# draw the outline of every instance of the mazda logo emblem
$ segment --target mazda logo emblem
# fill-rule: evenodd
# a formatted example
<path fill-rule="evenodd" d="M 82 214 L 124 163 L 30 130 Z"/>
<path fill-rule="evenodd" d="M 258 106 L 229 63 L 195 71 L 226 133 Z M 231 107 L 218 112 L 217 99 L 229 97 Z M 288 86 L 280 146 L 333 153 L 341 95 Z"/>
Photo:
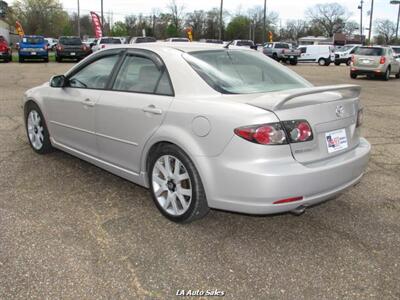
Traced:
<path fill-rule="evenodd" d="M 343 106 L 342 105 L 338 105 L 336 108 L 336 116 L 340 118 L 344 116 L 345 112 L 345 110 Z"/>

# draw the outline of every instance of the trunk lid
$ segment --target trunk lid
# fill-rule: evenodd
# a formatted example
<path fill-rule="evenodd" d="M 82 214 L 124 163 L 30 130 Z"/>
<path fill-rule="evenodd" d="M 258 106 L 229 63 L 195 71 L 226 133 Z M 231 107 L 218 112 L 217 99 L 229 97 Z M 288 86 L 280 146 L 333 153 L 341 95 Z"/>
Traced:
<path fill-rule="evenodd" d="M 364 56 L 356 55 L 354 59 L 354 61 L 353 65 L 356 67 L 360 67 L 375 68 L 379 66 L 381 57 L 379 56 Z"/>
<path fill-rule="evenodd" d="M 359 101 L 360 87 L 353 85 L 339 85 L 335 86 L 316 87 L 276 92 L 263 95 L 247 102 L 248 104 L 262 108 L 274 112 L 280 121 L 301 120 L 305 120 L 310 124 L 313 134 L 313 139 L 307 142 L 291 143 L 290 145 L 293 156 L 296 160 L 302 163 L 308 163 L 328 158 L 349 151 L 358 145 L 359 141 L 359 131 L 356 127 L 357 117 L 359 106 Z M 337 147 L 331 144 L 336 142 L 341 144 Z"/>

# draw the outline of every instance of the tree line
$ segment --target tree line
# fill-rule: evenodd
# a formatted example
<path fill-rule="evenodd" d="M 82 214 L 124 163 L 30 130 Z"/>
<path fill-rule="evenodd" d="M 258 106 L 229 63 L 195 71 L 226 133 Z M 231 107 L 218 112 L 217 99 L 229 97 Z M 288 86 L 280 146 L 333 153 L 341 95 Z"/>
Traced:
<path fill-rule="evenodd" d="M 150 15 L 136 14 L 126 15 L 123 21 L 118 21 L 112 24 L 109 16 L 104 19 L 104 34 L 114 36 L 141 36 L 144 29 L 147 36 L 153 36 L 158 39 L 164 39 L 176 36 L 185 36 L 185 29 L 191 27 L 193 31 L 193 36 L 196 41 L 203 38 L 212 39 L 219 38 L 220 21 L 219 16 L 220 12 L 218 8 L 213 8 L 209 10 L 198 10 L 187 12 L 183 6 L 179 6 L 175 0 L 170 0 L 165 10 L 154 9 Z M 337 3 L 327 3 L 315 5 L 306 9 L 304 19 L 288 20 L 282 25 L 277 12 L 268 12 L 266 19 L 266 32 L 272 32 L 275 40 L 283 40 L 297 42 L 299 38 L 306 36 L 322 36 L 331 37 L 336 33 L 341 32 L 351 35 L 359 33 L 359 23 L 350 20 L 350 14 L 345 7 Z M 69 14 L 63 8 L 59 0 L 16 0 L 9 9 L 7 16 L 8 21 L 12 24 L 17 20 L 21 22 L 27 34 L 41 34 L 47 36 L 56 37 L 62 35 L 77 35 L 78 15 L 75 13 Z M 262 6 L 255 6 L 245 10 L 239 9 L 235 12 L 223 11 L 222 30 L 222 39 L 226 40 L 239 39 L 251 39 L 258 43 L 267 39 L 263 34 L 263 23 L 264 12 Z M 386 44 L 400 42 L 395 40 L 396 26 L 394 22 L 386 19 L 374 21 L 375 43 Z M 80 15 L 80 22 L 81 35 L 93 36 L 90 15 Z"/>

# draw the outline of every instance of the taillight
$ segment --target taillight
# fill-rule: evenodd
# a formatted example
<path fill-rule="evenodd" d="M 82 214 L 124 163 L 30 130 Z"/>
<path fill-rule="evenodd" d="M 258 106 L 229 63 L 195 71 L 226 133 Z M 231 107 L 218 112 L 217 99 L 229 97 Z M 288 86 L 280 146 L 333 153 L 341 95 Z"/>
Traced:
<path fill-rule="evenodd" d="M 57 48 L 58 51 L 63 51 L 63 47 L 60 45 L 58 45 Z"/>
<path fill-rule="evenodd" d="M 45 51 L 49 50 L 48 49 L 48 45 L 45 45 L 44 48 Z"/>
<path fill-rule="evenodd" d="M 381 56 L 380 60 L 380 64 L 385 64 L 386 60 L 385 56 Z"/>
<path fill-rule="evenodd" d="M 251 142 L 264 145 L 275 145 L 286 144 L 286 138 L 285 133 L 280 123 L 270 123 L 268 124 L 256 125 L 237 128 L 234 130 L 235 134 Z"/>
<path fill-rule="evenodd" d="M 279 204 L 288 203 L 292 202 L 299 201 L 303 200 L 303 197 L 301 196 L 299 197 L 295 197 L 283 199 L 273 202 L 273 204 Z"/>
<path fill-rule="evenodd" d="M 101 48 L 105 48 L 106 46 L 104 43 L 101 47 Z"/>
<path fill-rule="evenodd" d="M 353 54 L 351 57 L 351 62 L 354 63 L 355 61 L 355 56 Z"/>
<path fill-rule="evenodd" d="M 289 142 L 293 143 L 309 141 L 313 139 L 313 135 L 311 127 L 307 121 L 305 120 L 294 120 L 292 121 L 284 121 L 283 124 L 285 128 L 289 138 Z"/>
<path fill-rule="evenodd" d="M 88 50 L 86 46 L 87 45 L 82 45 L 82 47 L 81 47 L 83 51 L 87 52 L 86 51 Z"/>
<path fill-rule="evenodd" d="M 358 110 L 357 119 L 356 127 L 360 127 L 362 125 L 364 117 L 363 110 L 363 108 L 361 108 Z"/>

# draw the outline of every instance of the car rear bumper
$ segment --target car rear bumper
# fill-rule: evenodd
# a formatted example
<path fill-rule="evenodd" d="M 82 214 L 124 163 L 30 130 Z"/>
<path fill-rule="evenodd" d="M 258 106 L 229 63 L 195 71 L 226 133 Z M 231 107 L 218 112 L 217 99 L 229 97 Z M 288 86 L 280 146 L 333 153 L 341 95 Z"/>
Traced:
<path fill-rule="evenodd" d="M 11 57 L 11 53 L 7 52 L 0 52 L 0 59 L 7 59 Z"/>
<path fill-rule="evenodd" d="M 20 57 L 28 59 L 47 59 L 48 57 L 48 53 L 47 51 L 43 52 L 36 52 L 36 54 L 32 54 L 32 52 L 26 52 L 22 51 L 20 52 L 19 53 L 19 57 Z"/>
<path fill-rule="evenodd" d="M 385 74 L 385 70 L 379 69 L 381 68 L 371 69 L 365 69 L 351 68 L 351 73 L 357 75 L 367 75 L 382 76 Z"/>
<path fill-rule="evenodd" d="M 361 138 L 358 146 L 347 152 L 320 162 L 308 164 L 301 164 L 290 156 L 276 160 L 267 158 L 259 159 L 252 157 L 247 158 L 243 152 L 243 160 L 235 161 L 231 155 L 224 152 L 221 156 L 214 158 L 197 158 L 197 162 L 202 166 L 200 171 L 206 191 L 209 206 L 213 208 L 251 214 L 272 214 L 290 211 L 300 206 L 310 206 L 331 198 L 357 183 L 362 177 L 367 165 L 370 151 L 370 145 L 366 140 Z M 279 204 L 272 204 L 276 201 L 294 197 L 303 197 L 301 201 Z"/>
<path fill-rule="evenodd" d="M 70 51 L 66 52 L 57 52 L 57 57 L 62 58 L 76 59 L 80 59 L 85 57 L 89 55 L 90 53 L 79 51 L 73 52 L 75 51 Z M 71 54 L 74 53 L 76 54 Z"/>

